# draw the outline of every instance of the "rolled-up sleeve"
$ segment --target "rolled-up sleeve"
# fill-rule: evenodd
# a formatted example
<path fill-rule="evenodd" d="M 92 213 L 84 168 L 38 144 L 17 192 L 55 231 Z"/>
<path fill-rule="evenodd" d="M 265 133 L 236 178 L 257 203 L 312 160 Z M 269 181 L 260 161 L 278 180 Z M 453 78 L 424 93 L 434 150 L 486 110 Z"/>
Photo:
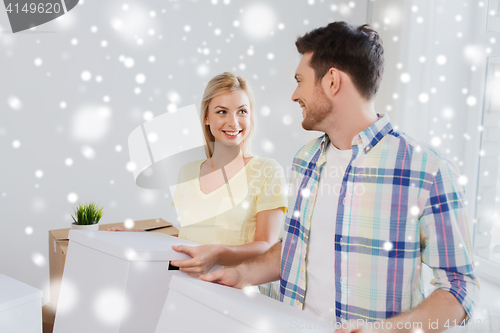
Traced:
<path fill-rule="evenodd" d="M 288 205 L 288 199 L 286 191 L 286 187 L 284 171 L 280 164 L 274 160 L 270 160 L 263 169 L 268 171 L 262 173 L 265 179 L 262 183 L 262 186 L 256 200 L 256 211 L 258 212 L 266 210 L 270 210 L 280 208 L 286 213 Z"/>
<path fill-rule="evenodd" d="M 464 195 L 462 187 L 458 182 L 458 171 L 452 161 L 443 160 L 435 174 L 424 209 L 420 218 L 422 257 L 422 261 L 432 269 L 434 278 L 431 282 L 438 290 L 446 290 L 455 296 L 463 307 L 467 315 L 466 321 L 471 319 L 479 299 L 479 284 L 474 268 L 473 253 L 471 245 L 470 235 L 464 203 Z"/>

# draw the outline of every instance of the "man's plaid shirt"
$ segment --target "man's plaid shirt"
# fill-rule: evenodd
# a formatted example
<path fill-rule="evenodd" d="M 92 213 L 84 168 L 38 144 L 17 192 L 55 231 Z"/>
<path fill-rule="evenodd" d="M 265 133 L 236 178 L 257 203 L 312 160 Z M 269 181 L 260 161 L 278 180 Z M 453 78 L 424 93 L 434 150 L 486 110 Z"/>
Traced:
<path fill-rule="evenodd" d="M 388 318 L 418 305 L 423 299 L 423 287 L 421 283 L 422 262 L 432 269 L 434 276 L 432 283 L 438 289 L 449 291 L 461 302 L 469 319 L 477 301 L 479 290 L 475 273 L 462 189 L 458 182 L 458 171 L 453 162 L 427 146 L 404 134 L 394 130 L 388 116 L 384 115 L 373 125 L 357 135 L 352 142 L 353 155 L 344 175 L 338 205 L 337 217 L 332 216 L 331 223 L 335 224 L 335 235 L 331 245 L 335 247 L 335 263 L 325 261 L 324 265 L 334 265 L 335 279 L 335 314 L 338 321 L 357 319 L 372 321 Z M 329 139 L 324 135 L 302 147 L 294 159 L 289 190 L 290 198 L 283 234 L 281 264 L 280 301 L 302 309 L 306 295 L 306 257 L 311 220 L 317 195 L 320 171 L 326 161 L 325 152 Z"/>

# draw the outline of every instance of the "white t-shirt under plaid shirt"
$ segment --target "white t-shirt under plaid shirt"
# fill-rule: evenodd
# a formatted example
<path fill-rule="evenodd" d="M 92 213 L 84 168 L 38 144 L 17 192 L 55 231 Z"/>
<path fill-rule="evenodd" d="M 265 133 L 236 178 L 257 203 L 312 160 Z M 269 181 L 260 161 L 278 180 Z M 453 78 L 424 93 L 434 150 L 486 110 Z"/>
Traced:
<path fill-rule="evenodd" d="M 340 150 L 329 143 L 326 149 L 326 162 L 322 168 L 318 185 L 319 191 L 314 207 L 314 213 L 312 217 L 306 259 L 306 296 L 303 309 L 329 320 L 335 321 L 335 285 L 330 281 L 334 281 L 335 252 L 334 247 L 335 221 L 332 217 L 336 215 L 339 196 L 343 178 L 352 156 L 352 150 Z"/>
<path fill-rule="evenodd" d="M 434 278 L 432 282 L 436 288 L 450 292 L 462 305 L 470 319 L 479 296 L 478 282 L 475 273 L 462 187 L 458 182 L 458 172 L 453 162 L 428 146 L 400 132 L 395 131 L 387 115 L 383 115 L 371 126 L 354 137 L 352 143 L 353 156 L 344 176 L 335 219 L 335 280 L 330 282 L 335 286 L 335 317 L 337 322 L 352 319 L 361 319 L 371 321 L 389 318 L 418 305 L 422 300 L 421 276 L 422 264 L 429 266 L 433 272 Z M 328 137 L 324 135 L 305 146 L 298 152 L 293 162 L 289 191 L 290 199 L 283 232 L 280 279 L 280 301 L 302 309 L 307 294 L 305 264 L 311 220 L 318 191 L 318 181 L 322 166 L 325 162 L 325 148 L 329 143 Z"/>

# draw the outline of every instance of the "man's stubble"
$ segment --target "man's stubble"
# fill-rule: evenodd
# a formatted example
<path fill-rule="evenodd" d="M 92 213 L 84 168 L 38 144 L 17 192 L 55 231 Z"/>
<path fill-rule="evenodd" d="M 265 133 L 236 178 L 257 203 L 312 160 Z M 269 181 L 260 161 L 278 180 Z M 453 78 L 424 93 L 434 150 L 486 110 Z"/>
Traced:
<path fill-rule="evenodd" d="M 321 130 L 319 127 L 327 115 L 333 112 L 333 105 L 331 101 L 327 97 L 321 85 L 322 84 L 317 84 L 314 91 L 313 101 L 306 106 L 305 118 L 303 119 L 302 126 L 305 130 Z"/>

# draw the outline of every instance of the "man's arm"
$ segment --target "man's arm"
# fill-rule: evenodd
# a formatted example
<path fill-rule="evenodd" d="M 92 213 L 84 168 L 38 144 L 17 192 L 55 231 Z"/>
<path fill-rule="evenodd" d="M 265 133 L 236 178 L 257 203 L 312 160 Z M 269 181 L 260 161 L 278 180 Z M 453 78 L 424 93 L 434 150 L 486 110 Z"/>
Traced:
<path fill-rule="evenodd" d="M 444 290 L 436 290 L 417 307 L 405 313 L 402 313 L 394 317 L 375 323 L 368 324 L 361 322 L 351 321 L 351 328 L 342 328 L 335 331 L 335 333 L 387 333 L 391 332 L 406 333 L 414 333 L 420 331 L 427 333 L 439 333 L 461 323 L 466 318 L 466 313 L 460 302 L 450 293 Z"/>
<path fill-rule="evenodd" d="M 412 323 L 412 328 L 408 329 L 396 330 L 399 332 L 414 332 L 413 327 L 413 323 L 421 323 L 421 329 L 425 332 L 432 332 L 436 333 L 441 332 L 453 326 L 458 325 L 466 318 L 466 313 L 463 307 L 456 297 L 449 292 L 444 290 L 435 290 L 418 306 L 409 312 L 401 314 L 389 319 L 388 322 L 391 322 L 395 328 L 398 322 L 407 323 L 407 322 Z M 447 327 L 443 326 L 448 322 Z"/>
<path fill-rule="evenodd" d="M 175 251 L 185 253 L 193 257 L 185 260 L 179 260 L 171 261 L 171 264 L 180 268 L 180 270 L 192 276 L 199 276 L 208 273 L 216 264 L 226 266 L 234 266 L 243 262 L 244 260 L 252 258 L 264 253 L 272 247 L 278 238 L 284 215 L 282 207 L 279 208 L 261 211 L 257 213 L 257 217 L 254 241 L 246 244 L 238 245 L 231 245 L 213 244 L 197 246 L 185 246 L 181 245 L 172 247 Z"/>
<path fill-rule="evenodd" d="M 253 258 L 246 260 L 239 265 L 232 268 L 225 268 L 205 275 L 201 275 L 200 278 L 205 281 L 217 283 L 241 289 L 247 286 L 256 285 L 278 280 L 280 275 L 281 242 L 273 245 L 269 250 L 262 254 Z"/>
<path fill-rule="evenodd" d="M 421 230 L 422 262 L 430 267 L 433 271 L 434 278 L 431 282 L 437 289 L 419 305 L 413 309 L 385 320 L 384 324 L 391 323 L 392 330 L 385 325 L 383 329 L 373 331 L 378 332 L 412 332 L 416 327 L 425 332 L 441 332 L 449 328 L 462 323 L 464 319 L 471 319 L 474 307 L 478 300 L 479 286 L 474 271 L 473 257 L 462 190 L 458 182 L 458 173 L 451 162 L 443 160 L 434 177 L 432 185 L 429 190 L 428 198 L 419 220 Z M 369 324 L 357 330 L 354 322 L 353 328 L 338 332 L 372 332 L 368 329 L 374 326 Z M 412 326 L 408 331 L 403 325 Z"/>

